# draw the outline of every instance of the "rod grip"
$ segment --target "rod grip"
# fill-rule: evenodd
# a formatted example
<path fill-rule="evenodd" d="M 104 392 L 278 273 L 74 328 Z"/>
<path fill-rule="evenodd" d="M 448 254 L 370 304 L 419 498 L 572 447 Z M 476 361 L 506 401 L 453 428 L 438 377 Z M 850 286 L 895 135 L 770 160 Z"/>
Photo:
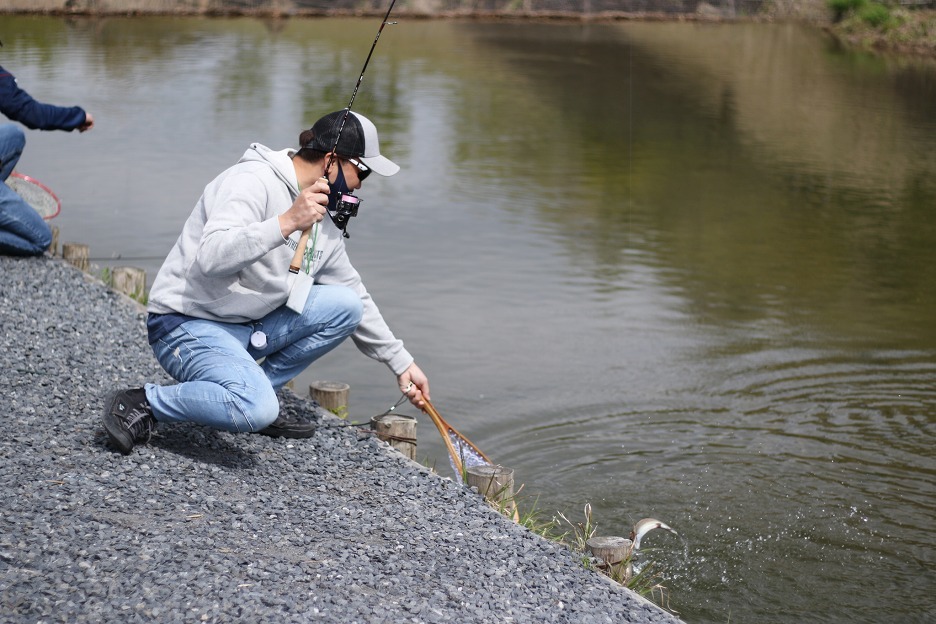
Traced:
<path fill-rule="evenodd" d="M 302 261 L 309 236 L 311 231 L 311 227 L 303 231 L 289 268 L 290 273 L 297 273 L 301 270 Z"/>
<path fill-rule="evenodd" d="M 312 228 L 311 226 L 304 230 L 301 236 L 292 260 L 289 269 L 290 273 L 298 273 L 301 269 L 302 262 L 308 240 Z M 323 176 L 319 179 L 321 179 L 328 183 L 327 177 Z"/>

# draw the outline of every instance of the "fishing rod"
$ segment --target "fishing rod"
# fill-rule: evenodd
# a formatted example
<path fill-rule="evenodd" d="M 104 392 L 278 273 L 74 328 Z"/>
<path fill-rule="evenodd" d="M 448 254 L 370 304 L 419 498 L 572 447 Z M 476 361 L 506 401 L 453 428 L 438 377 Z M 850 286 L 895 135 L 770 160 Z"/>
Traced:
<path fill-rule="evenodd" d="M 342 116 L 334 144 L 328 155 L 323 177 L 328 183 L 327 174 L 336 157 L 336 153 L 340 139 L 367 68 L 381 34 L 388 21 L 396 0 L 391 0 L 365 61 L 351 96 L 349 103 Z M 334 212 L 326 209 L 330 218 L 343 234 L 344 238 L 349 238 L 347 227 L 349 219 L 357 215 L 360 201 L 352 192 L 340 193 Z M 291 274 L 299 274 L 312 226 L 303 231 L 297 246 L 295 254 L 289 268 Z M 296 300 L 296 306 L 304 305 L 304 298 L 301 292 L 295 295 L 291 294 L 290 301 Z M 305 285 L 300 291 L 306 291 L 309 285 Z"/>
<path fill-rule="evenodd" d="M 388 23 L 395 24 L 388 21 L 396 0 L 391 0 L 390 4 L 377 32 L 353 91 L 349 102 L 341 119 L 333 148 L 329 154 L 325 169 L 326 175 L 336 157 L 336 153 L 341 136 L 351 111 L 355 99 L 367 68 L 383 29 Z M 342 231 L 345 238 L 349 238 L 346 228 L 351 217 L 357 216 L 360 200 L 350 192 L 341 194 L 338 200 L 334 214 L 328 210 L 329 215 L 337 227 Z"/>

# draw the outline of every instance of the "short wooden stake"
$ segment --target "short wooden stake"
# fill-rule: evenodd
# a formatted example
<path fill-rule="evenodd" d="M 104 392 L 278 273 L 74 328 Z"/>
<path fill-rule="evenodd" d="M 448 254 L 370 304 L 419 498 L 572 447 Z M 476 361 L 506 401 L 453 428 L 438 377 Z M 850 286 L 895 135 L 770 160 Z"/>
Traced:
<path fill-rule="evenodd" d="M 342 417 L 346 417 L 348 408 L 348 398 L 350 387 L 347 383 L 324 381 L 313 381 L 309 387 L 309 391 L 311 398 L 324 408 Z"/>
<path fill-rule="evenodd" d="M 75 243 L 63 243 L 62 248 L 62 254 L 64 259 L 74 266 L 85 272 L 89 270 L 90 266 L 89 257 L 89 248 L 87 245 Z"/>
<path fill-rule="evenodd" d="M 58 244 L 59 246 L 59 228 L 56 226 L 51 226 L 52 241 L 48 250 L 50 254 L 54 257 L 59 256 Z"/>
<path fill-rule="evenodd" d="M 144 270 L 136 267 L 115 267 L 111 272 L 111 285 L 113 289 L 126 295 L 138 301 L 142 301 L 145 291 L 146 275 Z"/>
<path fill-rule="evenodd" d="M 602 561 L 602 570 L 615 581 L 626 583 L 631 577 L 633 573 L 632 563 L 630 559 L 633 544 L 632 540 L 623 537 L 613 536 L 592 537 L 586 541 L 586 546 L 593 556 Z"/>
<path fill-rule="evenodd" d="M 514 492 L 514 469 L 498 465 L 478 465 L 465 468 L 467 486 L 477 488 L 478 492 L 487 500 L 509 515 L 517 516 Z"/>
<path fill-rule="evenodd" d="M 380 439 L 387 442 L 392 446 L 410 459 L 415 460 L 417 442 L 416 431 L 417 421 L 415 417 L 390 413 L 373 417 L 370 422 L 371 427 Z"/>

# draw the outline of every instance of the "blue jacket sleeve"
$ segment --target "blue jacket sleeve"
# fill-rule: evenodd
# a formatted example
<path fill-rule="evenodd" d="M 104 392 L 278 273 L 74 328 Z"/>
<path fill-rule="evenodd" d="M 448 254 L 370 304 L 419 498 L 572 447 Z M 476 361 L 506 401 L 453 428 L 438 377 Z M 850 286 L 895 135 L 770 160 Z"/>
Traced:
<path fill-rule="evenodd" d="M 61 107 L 38 102 L 18 86 L 14 76 L 0 66 L 0 112 L 12 120 L 17 121 L 31 129 L 52 130 L 72 130 L 83 124 L 86 119 L 86 112 L 81 107 Z"/>

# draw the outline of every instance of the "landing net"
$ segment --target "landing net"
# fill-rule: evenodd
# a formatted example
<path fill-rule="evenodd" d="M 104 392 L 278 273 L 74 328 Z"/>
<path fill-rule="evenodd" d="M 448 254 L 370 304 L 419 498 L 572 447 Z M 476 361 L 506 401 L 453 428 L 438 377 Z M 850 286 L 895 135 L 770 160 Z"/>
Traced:
<path fill-rule="evenodd" d="M 6 181 L 7 186 L 19 195 L 46 220 L 51 219 L 58 215 L 61 209 L 61 203 L 58 197 L 46 186 L 34 178 L 14 171 Z"/>

